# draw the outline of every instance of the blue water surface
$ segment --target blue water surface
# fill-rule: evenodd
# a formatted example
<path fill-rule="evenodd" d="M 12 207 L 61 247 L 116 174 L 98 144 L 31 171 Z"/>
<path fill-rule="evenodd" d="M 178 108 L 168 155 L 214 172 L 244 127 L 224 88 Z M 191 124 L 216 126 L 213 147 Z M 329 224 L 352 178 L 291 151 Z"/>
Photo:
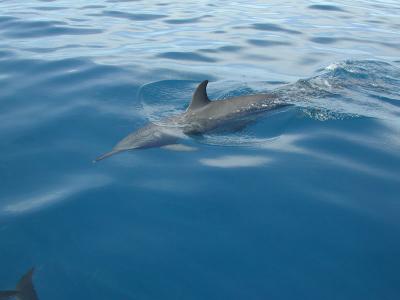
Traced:
<path fill-rule="evenodd" d="M 38 1 L 2 0 L 0 7 L 0 290 L 12 289 L 21 275 L 32 266 L 36 267 L 34 282 L 40 299 L 312 299 L 391 300 L 400 298 L 400 3 L 394 0 L 376 1 L 364 0 L 327 2 L 309 1 L 130 1 L 126 0 Z M 113 147 L 120 139 L 149 121 L 158 122 L 164 117 L 184 111 L 197 84 L 207 78 L 210 82 L 208 88 L 210 99 L 220 99 L 259 92 L 274 92 L 293 106 L 265 116 L 241 131 L 209 134 L 185 140 L 186 151 L 175 152 L 159 148 L 122 153 L 94 165 L 91 160 Z"/>

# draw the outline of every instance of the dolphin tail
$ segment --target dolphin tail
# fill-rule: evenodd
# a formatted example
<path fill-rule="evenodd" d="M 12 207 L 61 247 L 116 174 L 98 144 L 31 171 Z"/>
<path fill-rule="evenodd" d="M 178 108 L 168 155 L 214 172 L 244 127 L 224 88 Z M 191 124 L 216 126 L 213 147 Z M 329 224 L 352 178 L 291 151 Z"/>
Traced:
<path fill-rule="evenodd" d="M 111 156 L 124 150 L 113 150 L 111 151 L 106 153 L 100 156 L 93 160 L 93 163 L 95 163 Z"/>
<path fill-rule="evenodd" d="M 0 300 L 11 299 L 9 298 L 17 297 L 21 300 L 37 300 L 38 298 L 35 289 L 33 285 L 32 276 L 33 276 L 34 268 L 31 268 L 26 274 L 22 276 L 17 285 L 15 290 L 4 291 L 0 291 Z"/>

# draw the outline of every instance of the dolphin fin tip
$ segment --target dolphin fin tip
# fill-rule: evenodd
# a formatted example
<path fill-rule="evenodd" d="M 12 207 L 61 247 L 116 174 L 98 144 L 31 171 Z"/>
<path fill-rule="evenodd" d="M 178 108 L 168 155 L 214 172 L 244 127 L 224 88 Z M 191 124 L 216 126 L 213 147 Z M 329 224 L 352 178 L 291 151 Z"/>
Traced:
<path fill-rule="evenodd" d="M 33 285 L 32 279 L 35 268 L 33 267 L 32 267 L 22 276 L 17 284 L 16 289 L 12 290 L 0 291 L 0 300 L 12 299 L 16 298 L 15 297 L 20 300 L 19 296 L 24 297 L 20 299 L 24 299 L 25 299 L 26 295 L 32 295 L 33 297 L 28 299 L 37 299 L 36 292 Z"/>
<path fill-rule="evenodd" d="M 33 274 L 35 270 L 35 269 L 36 268 L 32 267 L 21 277 L 20 282 L 23 282 L 25 280 L 32 280 Z"/>
<path fill-rule="evenodd" d="M 32 279 L 35 269 L 36 268 L 32 267 L 22 276 L 17 284 L 16 288 L 17 294 L 17 300 L 18 298 L 19 300 L 18 295 L 21 295 L 20 299 L 25 299 L 26 296 L 22 296 L 25 295 L 31 295 L 29 299 L 38 299 L 36 293 L 33 283 L 33 279 Z"/>
<path fill-rule="evenodd" d="M 197 87 L 192 97 L 192 100 L 187 110 L 191 110 L 203 107 L 204 106 L 211 102 L 209 98 L 208 97 L 206 89 L 208 82 L 208 80 L 203 80 Z"/>
<path fill-rule="evenodd" d="M 35 267 L 34 266 L 32 267 L 28 270 L 26 274 L 30 276 L 32 276 L 35 270 Z"/>

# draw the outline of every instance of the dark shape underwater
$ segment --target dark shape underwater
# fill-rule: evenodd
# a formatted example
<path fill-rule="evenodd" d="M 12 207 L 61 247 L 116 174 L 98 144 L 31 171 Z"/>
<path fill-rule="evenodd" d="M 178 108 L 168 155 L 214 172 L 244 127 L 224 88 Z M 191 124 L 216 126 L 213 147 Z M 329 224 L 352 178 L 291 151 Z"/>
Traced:
<path fill-rule="evenodd" d="M 34 268 L 32 268 L 24 275 L 23 275 L 17 284 L 15 290 L 12 290 L 0 291 L 0 300 L 10 299 L 25 300 L 37 300 L 39 299 L 36 293 L 35 289 L 33 285 L 32 278 L 34 272 Z"/>

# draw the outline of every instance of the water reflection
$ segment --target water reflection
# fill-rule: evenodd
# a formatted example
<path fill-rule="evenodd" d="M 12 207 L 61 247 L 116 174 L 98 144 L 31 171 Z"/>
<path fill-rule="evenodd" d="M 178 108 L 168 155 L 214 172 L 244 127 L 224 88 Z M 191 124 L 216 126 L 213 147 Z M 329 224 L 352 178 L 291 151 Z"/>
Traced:
<path fill-rule="evenodd" d="M 44 188 L 42 192 L 29 194 L 24 195 L 10 201 L 0 211 L 6 214 L 16 214 L 27 213 L 35 210 L 39 210 L 50 205 L 53 205 L 60 202 L 91 189 L 98 188 L 106 185 L 111 182 L 111 178 L 107 176 L 94 174 L 88 174 L 86 175 L 75 176 L 71 178 L 66 178 L 65 181 L 53 187 Z"/>
<path fill-rule="evenodd" d="M 206 166 L 222 168 L 233 168 L 254 167 L 258 167 L 266 164 L 272 161 L 268 158 L 263 156 L 235 155 L 224 155 L 219 157 L 211 158 L 203 158 L 199 160 L 200 163 Z"/>

